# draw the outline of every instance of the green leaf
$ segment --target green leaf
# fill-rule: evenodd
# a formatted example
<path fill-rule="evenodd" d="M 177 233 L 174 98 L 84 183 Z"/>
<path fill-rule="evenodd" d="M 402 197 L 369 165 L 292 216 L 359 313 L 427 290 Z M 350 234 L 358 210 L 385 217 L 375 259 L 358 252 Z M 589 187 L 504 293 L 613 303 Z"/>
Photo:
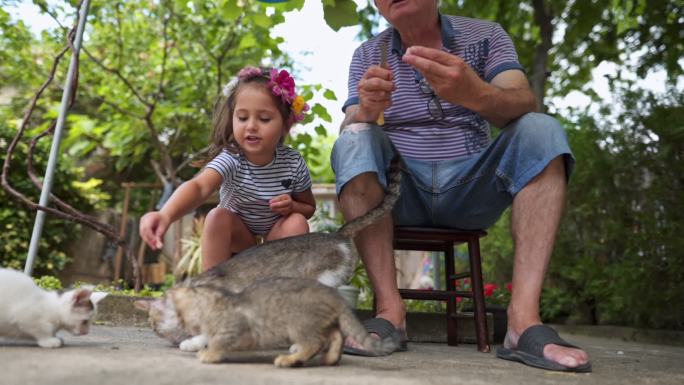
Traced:
<path fill-rule="evenodd" d="M 332 90 L 328 89 L 323 93 L 323 95 L 324 97 L 329 100 L 334 100 L 334 101 L 338 100 L 335 94 Z"/>
<path fill-rule="evenodd" d="M 356 3 L 351 0 L 336 0 L 332 6 L 329 1 L 324 2 L 324 18 L 326 22 L 334 31 L 338 31 L 341 27 L 357 25 L 359 22 L 356 10 Z"/>
<path fill-rule="evenodd" d="M 332 118 L 325 107 L 318 103 L 316 103 L 312 108 L 312 112 L 313 112 L 319 117 L 325 121 L 329 123 L 332 122 Z"/>
<path fill-rule="evenodd" d="M 327 131 L 323 125 L 319 125 L 315 127 L 315 131 L 317 135 L 322 136 L 327 136 Z"/>
<path fill-rule="evenodd" d="M 218 6 L 220 7 L 222 16 L 228 21 L 236 21 L 243 12 L 243 9 L 238 5 L 236 0 L 229 0 L 224 2 Z"/>
<path fill-rule="evenodd" d="M 241 40 L 238 48 L 241 49 L 251 48 L 256 46 L 257 45 L 257 41 L 254 35 L 250 34 L 246 35 L 244 35 Z"/>
<path fill-rule="evenodd" d="M 248 24 L 250 22 L 257 26 L 261 27 L 265 29 L 269 29 L 273 24 L 273 20 L 271 18 L 264 14 L 254 14 L 245 19 Z"/>

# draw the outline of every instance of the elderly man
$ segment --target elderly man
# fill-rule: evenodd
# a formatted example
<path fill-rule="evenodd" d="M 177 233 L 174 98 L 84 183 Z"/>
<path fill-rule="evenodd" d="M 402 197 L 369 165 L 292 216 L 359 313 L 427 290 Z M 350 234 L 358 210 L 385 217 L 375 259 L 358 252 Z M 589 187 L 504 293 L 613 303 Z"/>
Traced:
<path fill-rule="evenodd" d="M 376 6 L 391 27 L 365 42 L 354 52 L 349 71 L 349 97 L 344 105 L 345 117 L 341 133 L 334 147 L 332 158 L 342 210 L 346 220 L 361 216 L 383 199 L 387 168 L 395 150 L 403 156 L 407 170 L 403 178 L 401 195 L 392 216 L 364 230 L 355 240 L 373 286 L 377 302 L 377 316 L 366 324 L 366 329 L 382 337 L 393 334 L 405 340 L 405 309 L 397 288 L 392 243 L 393 225 L 482 229 L 493 225 L 504 210 L 512 204 L 512 235 L 515 246 L 512 299 L 508 308 L 508 329 L 504 344 L 497 352 L 498 357 L 552 370 L 589 371 L 591 367 L 586 352 L 562 340 L 552 328 L 542 325 L 539 315 L 539 302 L 542 285 L 563 210 L 567 182 L 574 163 L 563 129 L 555 119 L 535 112 L 536 103 L 512 42 L 501 26 L 493 22 L 439 14 L 437 0 L 375 0 Z M 357 341 L 347 338 L 345 351 L 351 354 L 365 354 Z M 502 134 L 492 141 L 489 124 L 502 128 Z M 384 56 L 387 64 L 379 65 Z"/>

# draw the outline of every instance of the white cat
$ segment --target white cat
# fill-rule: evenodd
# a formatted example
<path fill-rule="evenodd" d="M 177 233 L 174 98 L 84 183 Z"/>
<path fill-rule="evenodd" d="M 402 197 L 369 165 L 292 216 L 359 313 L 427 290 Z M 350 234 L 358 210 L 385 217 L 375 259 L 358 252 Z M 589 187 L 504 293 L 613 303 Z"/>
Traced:
<path fill-rule="evenodd" d="M 35 339 L 40 347 L 49 348 L 61 347 L 63 343 L 61 339 L 55 336 L 58 331 L 63 329 L 75 335 L 82 335 L 88 333 L 91 320 L 95 313 L 95 304 L 107 295 L 104 293 L 93 293 L 88 289 L 81 288 L 69 291 L 62 294 L 43 290 L 36 285 L 31 278 L 18 271 L 0 268 L 0 337 L 23 338 L 30 338 Z"/>

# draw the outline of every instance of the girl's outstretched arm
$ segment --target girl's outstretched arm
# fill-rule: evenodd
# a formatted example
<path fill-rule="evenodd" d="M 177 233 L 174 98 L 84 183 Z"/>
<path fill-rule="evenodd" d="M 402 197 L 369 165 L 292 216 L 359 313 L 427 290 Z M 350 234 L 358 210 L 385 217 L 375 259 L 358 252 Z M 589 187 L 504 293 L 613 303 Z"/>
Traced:
<path fill-rule="evenodd" d="M 204 203 L 211 195 L 215 191 L 220 187 L 222 180 L 221 175 L 216 171 L 212 169 L 206 169 L 192 179 L 183 183 L 171 196 L 160 211 L 155 211 L 149 212 L 142 217 L 140 221 L 140 237 L 154 250 L 160 249 L 163 245 L 162 240 L 165 233 L 170 225 L 184 215 Z"/>

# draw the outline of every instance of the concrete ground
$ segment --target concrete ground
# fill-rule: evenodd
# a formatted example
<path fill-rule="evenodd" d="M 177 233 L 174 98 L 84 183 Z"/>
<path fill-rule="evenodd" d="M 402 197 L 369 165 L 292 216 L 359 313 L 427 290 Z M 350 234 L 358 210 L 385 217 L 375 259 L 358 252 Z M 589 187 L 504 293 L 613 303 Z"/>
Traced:
<path fill-rule="evenodd" d="M 684 347 L 646 344 L 604 338 L 565 334 L 566 339 L 585 348 L 592 358 L 594 372 L 589 374 L 571 374 L 545 371 L 498 359 L 494 353 L 479 353 L 472 344 L 463 344 L 453 348 L 441 343 L 410 343 L 408 352 L 394 354 L 388 357 L 372 358 L 344 356 L 339 366 L 331 367 L 312 366 L 294 369 L 280 369 L 273 366 L 272 361 L 277 352 L 244 354 L 227 363 L 213 365 L 200 363 L 192 353 L 181 352 L 156 336 L 146 327 L 94 326 L 89 335 L 77 337 L 62 333 L 66 346 L 60 349 L 42 349 L 32 344 L 0 339 L 0 385 L 145 384 L 222 384 L 351 384 L 355 385 L 376 384 L 578 384 L 684 384 Z"/>

